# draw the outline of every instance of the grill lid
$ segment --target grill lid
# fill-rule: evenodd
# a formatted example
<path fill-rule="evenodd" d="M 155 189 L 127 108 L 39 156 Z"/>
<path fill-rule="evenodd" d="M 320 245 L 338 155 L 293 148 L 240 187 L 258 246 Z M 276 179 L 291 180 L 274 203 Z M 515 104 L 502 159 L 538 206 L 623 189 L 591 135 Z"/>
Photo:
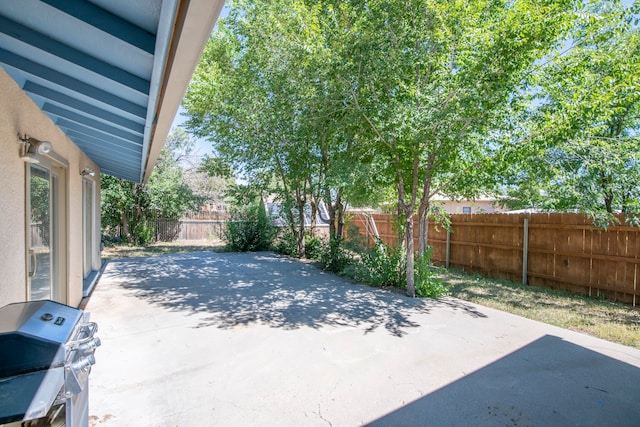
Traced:
<path fill-rule="evenodd" d="M 61 344 L 67 341 L 83 314 L 82 310 L 49 300 L 42 300 L 23 303 L 10 304 L 0 308 L 0 334 L 18 332 L 41 339 Z"/>
<path fill-rule="evenodd" d="M 12 304 L 0 308 L 0 346 L 4 351 L 0 352 L 0 378 L 5 378 L 49 368 L 64 365 L 65 349 L 63 345 L 70 337 L 83 314 L 82 310 L 77 309 L 55 302 L 46 300 Z"/>

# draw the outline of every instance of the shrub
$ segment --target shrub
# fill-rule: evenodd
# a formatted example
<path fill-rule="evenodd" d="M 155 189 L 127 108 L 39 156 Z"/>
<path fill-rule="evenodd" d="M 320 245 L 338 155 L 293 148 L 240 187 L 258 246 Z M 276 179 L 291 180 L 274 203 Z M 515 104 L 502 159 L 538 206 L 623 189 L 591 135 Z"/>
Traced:
<path fill-rule="evenodd" d="M 248 207 L 236 213 L 233 219 L 226 222 L 226 228 L 223 234 L 223 238 L 226 242 L 227 250 L 240 252 L 251 251 L 261 251 L 271 249 L 272 244 L 275 233 L 275 228 L 270 223 L 264 207 L 264 203 L 261 200 L 259 203 Z"/>
<path fill-rule="evenodd" d="M 306 240 L 305 245 L 305 254 L 306 258 L 314 260 L 318 260 L 321 258 L 323 251 L 323 243 L 321 239 L 317 237 L 311 237 Z"/>
<path fill-rule="evenodd" d="M 131 237 L 134 244 L 138 245 L 143 246 L 155 240 L 155 231 L 156 233 L 155 221 L 148 221 L 144 219 L 139 220 L 141 221 L 134 221 L 130 223 L 130 227 Z"/>
<path fill-rule="evenodd" d="M 295 235 L 288 228 L 284 228 L 279 232 L 275 241 L 274 248 L 275 252 L 280 254 L 289 256 L 296 257 L 298 253 L 297 250 L 297 244 Z"/>
<path fill-rule="evenodd" d="M 336 273 L 343 274 L 353 263 L 353 257 L 345 248 L 342 240 L 330 240 L 327 245 L 323 245 L 319 260 L 321 268 Z"/>
<path fill-rule="evenodd" d="M 404 272 L 404 255 L 400 248 L 394 247 L 390 247 L 380 240 L 377 240 L 373 248 L 366 249 L 360 253 L 359 259 L 348 272 L 350 276 L 369 285 L 379 287 L 385 286 L 406 287 L 406 282 Z"/>
<path fill-rule="evenodd" d="M 438 298 L 446 294 L 447 289 L 442 280 L 437 275 L 438 268 L 432 265 L 430 261 L 433 247 L 429 246 L 426 253 L 416 259 L 415 268 L 415 287 L 416 295 L 420 297 L 425 297 Z"/>

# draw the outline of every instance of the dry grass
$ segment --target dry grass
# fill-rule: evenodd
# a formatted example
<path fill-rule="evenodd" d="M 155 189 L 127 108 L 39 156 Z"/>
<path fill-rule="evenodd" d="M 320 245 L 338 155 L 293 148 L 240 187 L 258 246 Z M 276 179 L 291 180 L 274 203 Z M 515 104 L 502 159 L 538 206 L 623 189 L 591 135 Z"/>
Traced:
<path fill-rule="evenodd" d="M 450 294 L 458 298 L 564 328 L 584 333 L 610 341 L 640 349 L 640 311 L 624 304 L 604 300 L 573 295 L 565 292 L 530 286 L 524 286 L 511 282 L 485 278 L 454 271 L 445 272 L 444 279 L 450 286 Z"/>
<path fill-rule="evenodd" d="M 201 240 L 199 241 L 185 241 L 163 242 L 154 243 L 144 247 L 127 245 L 107 246 L 102 252 L 103 259 L 109 259 L 127 257 L 149 256 L 202 251 L 221 251 L 224 247 L 224 242 L 217 240 Z"/>

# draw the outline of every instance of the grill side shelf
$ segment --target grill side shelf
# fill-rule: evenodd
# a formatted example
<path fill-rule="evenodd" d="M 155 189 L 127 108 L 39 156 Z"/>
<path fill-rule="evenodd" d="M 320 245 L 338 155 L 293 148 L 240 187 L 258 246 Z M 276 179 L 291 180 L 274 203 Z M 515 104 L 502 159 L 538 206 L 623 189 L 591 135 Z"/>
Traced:
<path fill-rule="evenodd" d="M 0 424 L 39 418 L 45 416 L 51 406 L 64 382 L 64 367 L 50 369 L 4 379 L 0 379 Z"/>

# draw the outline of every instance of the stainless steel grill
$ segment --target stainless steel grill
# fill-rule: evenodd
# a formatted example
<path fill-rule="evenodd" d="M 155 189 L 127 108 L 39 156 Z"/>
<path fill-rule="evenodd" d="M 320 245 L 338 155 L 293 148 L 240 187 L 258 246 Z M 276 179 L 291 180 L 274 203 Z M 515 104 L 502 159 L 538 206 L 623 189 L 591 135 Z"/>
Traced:
<path fill-rule="evenodd" d="M 47 425 L 64 407 L 65 411 L 65 426 L 88 426 L 88 377 L 95 360 L 93 354 L 101 342 L 95 335 L 98 325 L 89 321 L 89 314 L 79 309 L 51 301 L 34 301 L 7 305 L 0 309 L 0 425 L 18 421 L 43 420 L 39 425 Z"/>

